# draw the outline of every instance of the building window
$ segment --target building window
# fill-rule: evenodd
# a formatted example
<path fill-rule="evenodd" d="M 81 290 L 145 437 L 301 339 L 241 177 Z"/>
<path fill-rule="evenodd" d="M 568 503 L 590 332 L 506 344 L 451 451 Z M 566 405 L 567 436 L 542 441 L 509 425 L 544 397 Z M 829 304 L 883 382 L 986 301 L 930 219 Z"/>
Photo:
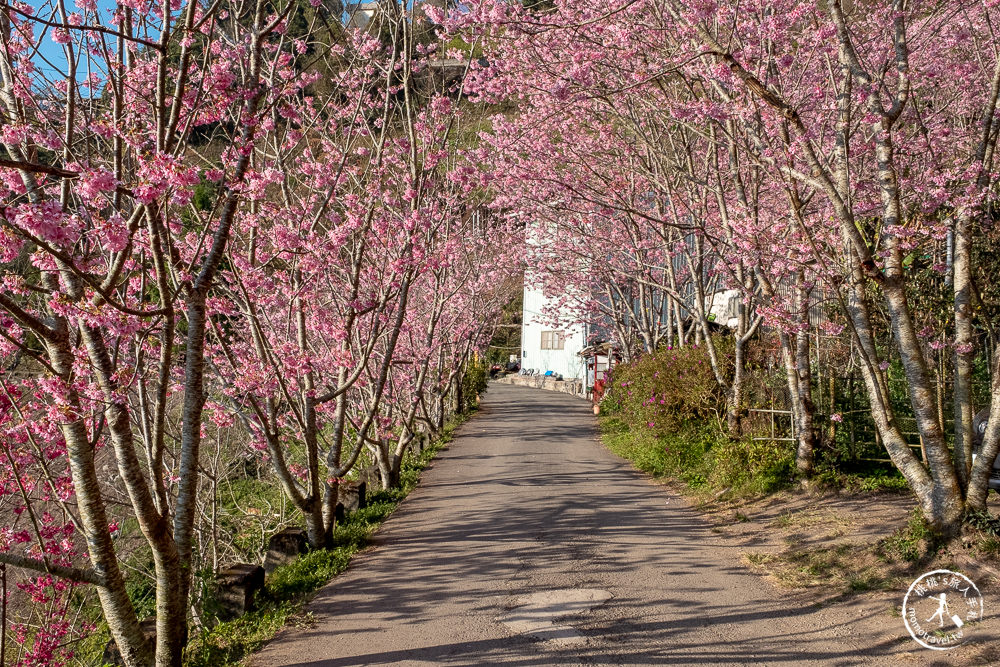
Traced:
<path fill-rule="evenodd" d="M 543 331 L 541 334 L 541 349 L 546 350 L 560 350 L 564 349 L 565 339 L 564 333 L 560 331 Z"/>

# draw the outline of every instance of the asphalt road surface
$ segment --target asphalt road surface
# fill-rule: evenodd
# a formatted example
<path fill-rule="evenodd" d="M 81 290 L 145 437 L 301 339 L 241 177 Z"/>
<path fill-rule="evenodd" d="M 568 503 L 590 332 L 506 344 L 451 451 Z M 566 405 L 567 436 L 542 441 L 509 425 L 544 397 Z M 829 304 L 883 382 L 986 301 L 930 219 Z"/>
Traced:
<path fill-rule="evenodd" d="M 566 395 L 493 383 L 479 412 L 425 474 L 421 485 L 380 529 L 373 548 L 357 556 L 348 571 L 322 590 L 309 608 L 316 622 L 307 627 L 286 629 L 254 659 L 253 665 L 326 667 L 381 664 L 436 665 L 668 664 L 681 665 L 815 664 L 819 665 L 926 664 L 942 655 L 919 648 L 906 636 L 900 619 L 859 599 L 822 608 L 794 598 L 741 566 L 738 550 L 712 531 L 696 512 L 599 445 L 589 403 Z"/>

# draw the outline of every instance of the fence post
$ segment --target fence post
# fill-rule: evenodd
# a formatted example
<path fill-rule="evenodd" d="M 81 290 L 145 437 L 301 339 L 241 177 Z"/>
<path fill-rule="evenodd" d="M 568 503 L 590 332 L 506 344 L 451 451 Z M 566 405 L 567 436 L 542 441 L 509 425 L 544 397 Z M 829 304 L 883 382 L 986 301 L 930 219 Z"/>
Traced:
<path fill-rule="evenodd" d="M 850 398 L 849 407 L 850 439 L 850 453 L 852 461 L 856 462 L 858 458 L 857 452 L 855 426 L 855 421 L 854 412 L 855 408 L 854 387 L 854 377 L 853 374 L 848 377 L 848 389 Z"/>

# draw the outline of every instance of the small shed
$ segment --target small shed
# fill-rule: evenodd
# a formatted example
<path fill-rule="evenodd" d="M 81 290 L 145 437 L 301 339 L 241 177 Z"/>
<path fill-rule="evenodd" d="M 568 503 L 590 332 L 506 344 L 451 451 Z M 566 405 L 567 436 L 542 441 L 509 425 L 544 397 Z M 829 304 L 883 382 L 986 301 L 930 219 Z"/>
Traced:
<path fill-rule="evenodd" d="M 585 370 L 585 391 L 587 395 L 592 397 L 596 402 L 601 397 L 593 396 L 594 385 L 599 381 L 606 381 L 609 371 L 616 365 L 621 363 L 622 357 L 619 349 L 609 342 L 601 342 L 587 346 L 577 354 L 583 358 Z"/>

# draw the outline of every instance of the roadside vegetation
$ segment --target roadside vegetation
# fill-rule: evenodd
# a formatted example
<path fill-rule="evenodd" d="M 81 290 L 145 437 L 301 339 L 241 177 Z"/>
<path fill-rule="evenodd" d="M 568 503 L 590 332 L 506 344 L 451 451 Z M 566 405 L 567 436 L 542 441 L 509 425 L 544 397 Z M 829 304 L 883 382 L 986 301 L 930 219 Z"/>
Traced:
<path fill-rule="evenodd" d="M 431 461 L 452 439 L 455 430 L 473 414 L 475 407 L 451 420 L 444 429 L 440 438 L 419 453 L 411 452 L 403 463 L 399 487 L 377 491 L 369 496 L 367 506 L 349 515 L 346 521 L 335 527 L 333 548 L 312 550 L 295 561 L 276 569 L 268 578 L 265 590 L 258 598 L 256 610 L 232 621 L 218 623 L 193 638 L 186 651 L 185 664 L 191 667 L 220 667 L 243 664 L 244 659 L 267 643 L 286 624 L 310 624 L 310 615 L 302 609 L 316 591 L 348 568 L 353 556 L 367 546 L 370 537 L 419 483 L 421 472 L 427 468 Z"/>
<path fill-rule="evenodd" d="M 681 481 L 692 491 L 706 495 L 725 495 L 736 497 L 768 493 L 792 486 L 796 482 L 795 449 L 790 443 L 760 438 L 759 432 L 749 428 L 740 438 L 730 438 L 725 425 L 725 399 L 712 370 L 707 348 L 698 344 L 675 348 L 668 346 L 615 368 L 605 397 L 601 403 L 602 415 L 601 426 L 605 441 L 612 451 L 634 462 L 639 469 L 658 477 L 672 477 Z"/>
<path fill-rule="evenodd" d="M 691 345 L 680 348 L 666 347 L 614 368 L 601 407 L 600 428 L 604 445 L 652 477 L 671 484 L 704 511 L 717 532 L 746 543 L 742 560 L 750 567 L 788 588 L 813 588 L 827 595 L 850 595 L 869 591 L 898 590 L 908 578 L 932 566 L 978 563 L 991 576 L 1000 576 L 1000 522 L 988 512 L 969 513 L 959 538 L 945 541 L 933 530 L 919 508 L 913 509 L 913 495 L 901 474 L 887 461 L 852 459 L 839 448 L 836 430 L 826 430 L 818 448 L 814 474 L 805 477 L 795 466 L 796 449 L 793 438 L 771 437 L 769 420 L 747 420 L 748 427 L 739 438 L 730 438 L 725 425 L 725 399 L 712 373 L 705 346 Z M 766 370 L 759 369 L 752 382 L 766 381 Z"/>
<path fill-rule="evenodd" d="M 204 582 L 204 596 L 199 600 L 202 628 L 191 637 L 185 650 L 184 664 L 193 667 L 222 667 L 239 665 L 273 638 L 283 626 L 309 624 L 311 615 L 303 610 L 316 591 L 347 569 L 354 555 L 368 545 L 371 536 L 419 483 L 421 473 L 428 467 L 435 456 L 451 442 L 455 430 L 477 412 L 478 406 L 474 404 L 465 412 L 450 419 L 437 439 L 422 450 L 409 452 L 403 462 L 399 486 L 389 489 L 381 489 L 369 494 L 365 507 L 347 515 L 346 519 L 335 527 L 333 545 L 329 548 L 313 549 L 291 563 L 278 567 L 267 577 L 265 589 L 258 594 L 254 610 L 234 620 L 220 622 L 214 612 L 213 586 L 210 579 Z M 78 664 L 98 664 L 110 636 L 106 628 L 95 618 L 95 631 L 77 646 L 74 658 Z M 235 502 L 242 507 L 265 506 L 280 499 L 280 493 L 275 496 L 273 487 L 265 483 L 241 485 L 246 491 Z M 134 601 L 142 610 L 151 605 L 154 596 L 144 585 L 132 586 Z M 255 540 L 246 546 L 244 554 L 248 560 L 258 562 L 262 559 L 266 540 Z M 242 525 L 232 524 L 238 539 L 256 531 L 248 530 L 255 513 L 244 513 Z M 90 607 L 86 611 L 93 615 L 97 611 Z"/>

